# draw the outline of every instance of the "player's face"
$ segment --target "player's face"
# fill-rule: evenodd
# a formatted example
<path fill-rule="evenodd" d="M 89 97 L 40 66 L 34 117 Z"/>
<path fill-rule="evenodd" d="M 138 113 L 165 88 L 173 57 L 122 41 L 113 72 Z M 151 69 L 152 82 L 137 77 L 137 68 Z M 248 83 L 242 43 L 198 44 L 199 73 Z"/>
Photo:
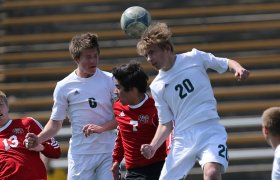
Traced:
<path fill-rule="evenodd" d="M 131 90 L 129 91 L 125 91 L 123 86 L 116 80 L 115 79 L 115 84 L 116 88 L 115 89 L 115 93 L 119 99 L 122 104 L 125 105 L 134 105 L 133 99 L 134 101 L 133 91 Z"/>
<path fill-rule="evenodd" d="M 166 69 L 168 65 L 169 59 L 168 61 L 169 56 L 168 51 L 166 49 L 162 49 L 157 45 L 150 45 L 146 50 L 145 56 L 148 63 L 149 62 L 156 70 L 165 69 Z"/>
<path fill-rule="evenodd" d="M 8 113 L 9 109 L 7 104 L 5 103 L 3 99 L 0 98 L 0 127 L 4 126 L 6 124 L 9 119 Z"/>
<path fill-rule="evenodd" d="M 79 59 L 76 60 L 77 65 L 78 63 L 78 68 L 77 75 L 81 77 L 86 78 L 91 76 L 96 72 L 96 68 L 98 64 L 99 58 L 99 54 L 96 48 L 90 48 L 92 49 L 87 49 L 83 51 L 82 52 Z"/>

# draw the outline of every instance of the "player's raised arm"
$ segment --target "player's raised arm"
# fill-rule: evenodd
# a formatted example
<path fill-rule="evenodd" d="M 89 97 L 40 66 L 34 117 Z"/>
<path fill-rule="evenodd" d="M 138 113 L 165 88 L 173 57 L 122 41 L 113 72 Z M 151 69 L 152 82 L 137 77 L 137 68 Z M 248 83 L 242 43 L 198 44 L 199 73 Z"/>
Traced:
<path fill-rule="evenodd" d="M 239 80 L 244 80 L 248 78 L 250 73 L 250 72 L 240 65 L 237 61 L 233 60 L 230 59 L 228 63 L 229 71 L 234 73 L 234 76 Z"/>

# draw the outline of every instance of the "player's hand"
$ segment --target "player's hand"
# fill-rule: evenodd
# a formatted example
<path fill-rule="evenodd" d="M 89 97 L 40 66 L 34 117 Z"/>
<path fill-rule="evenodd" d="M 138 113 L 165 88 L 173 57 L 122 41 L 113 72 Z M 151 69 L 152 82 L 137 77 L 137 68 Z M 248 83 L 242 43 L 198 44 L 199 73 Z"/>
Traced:
<path fill-rule="evenodd" d="M 82 130 L 85 136 L 87 137 L 92 134 L 95 133 L 102 133 L 103 131 L 103 130 L 102 126 L 100 126 L 93 124 L 88 124 L 84 126 Z"/>
<path fill-rule="evenodd" d="M 235 77 L 236 77 L 238 81 L 244 80 L 248 78 L 250 73 L 249 71 L 243 68 L 239 68 L 241 69 L 237 69 L 235 72 Z"/>
<path fill-rule="evenodd" d="M 27 133 L 25 137 L 24 144 L 27 149 L 36 148 L 39 144 L 38 136 L 36 134 L 32 133 Z"/>
<path fill-rule="evenodd" d="M 143 144 L 140 149 L 141 153 L 146 159 L 150 159 L 154 156 L 155 152 L 154 147 L 149 144 Z"/>
<path fill-rule="evenodd" d="M 120 175 L 119 172 L 119 165 L 121 165 L 117 162 L 113 162 L 111 170 L 113 175 L 114 180 L 119 180 L 120 179 L 119 176 Z"/>

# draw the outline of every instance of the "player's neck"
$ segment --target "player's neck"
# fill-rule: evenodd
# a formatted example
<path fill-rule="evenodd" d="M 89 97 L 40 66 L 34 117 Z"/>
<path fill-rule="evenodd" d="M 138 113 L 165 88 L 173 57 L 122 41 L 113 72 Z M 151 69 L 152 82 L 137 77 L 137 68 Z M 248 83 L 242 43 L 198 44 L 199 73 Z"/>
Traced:
<path fill-rule="evenodd" d="M 280 137 L 279 136 L 275 136 L 269 139 L 271 139 L 271 145 L 273 150 L 275 150 L 280 143 Z"/>
<path fill-rule="evenodd" d="M 133 104 L 130 104 L 130 106 L 134 106 L 139 104 L 144 100 L 146 96 L 145 93 L 140 93 L 142 94 L 138 94 L 137 97 L 136 99 L 135 97 L 135 100 Z"/>
<path fill-rule="evenodd" d="M 94 75 L 95 73 L 96 72 L 92 73 L 88 73 L 82 72 L 78 67 L 75 72 L 78 77 L 83 78 L 88 78 Z"/>
<path fill-rule="evenodd" d="M 0 118 L 0 128 L 4 127 L 9 121 L 9 118 L 5 118 L 5 119 Z"/>
<path fill-rule="evenodd" d="M 176 61 L 176 55 L 175 54 L 171 54 L 170 57 L 167 62 L 165 67 L 161 70 L 166 71 L 167 71 L 171 69 L 174 65 Z"/>

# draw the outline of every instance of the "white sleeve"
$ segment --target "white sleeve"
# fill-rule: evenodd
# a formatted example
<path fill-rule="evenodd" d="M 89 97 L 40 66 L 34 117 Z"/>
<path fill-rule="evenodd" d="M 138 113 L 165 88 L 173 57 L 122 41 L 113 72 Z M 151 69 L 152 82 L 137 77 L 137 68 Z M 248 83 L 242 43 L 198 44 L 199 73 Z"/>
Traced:
<path fill-rule="evenodd" d="M 196 52 L 200 57 L 203 61 L 203 66 L 204 64 L 205 69 L 212 69 L 218 72 L 219 73 L 223 73 L 227 71 L 228 67 L 228 60 L 227 58 L 217 57 L 210 53 L 207 53 L 202 51 L 196 50 Z"/>
<path fill-rule="evenodd" d="M 67 112 L 68 103 L 67 101 L 66 94 L 63 93 L 63 90 L 59 84 L 57 84 L 54 91 L 53 96 L 54 103 L 52 109 L 52 111 L 50 119 L 54 120 L 58 120 L 62 121 L 66 118 Z"/>
<path fill-rule="evenodd" d="M 158 113 L 159 121 L 160 124 L 164 124 L 172 120 L 174 120 L 173 114 L 170 109 L 168 104 L 167 103 L 163 98 L 164 88 L 164 84 L 160 85 L 154 88 L 156 88 L 156 90 L 152 88 L 151 87 L 151 91 L 152 97 L 153 97 L 155 101 L 155 105 L 157 109 Z"/>
<path fill-rule="evenodd" d="M 280 145 L 278 145 L 275 151 L 274 156 L 273 166 L 272 170 L 271 179 L 274 180 L 279 180 L 280 176 Z"/>
<path fill-rule="evenodd" d="M 115 93 L 115 87 L 116 89 L 115 84 L 115 79 L 116 78 L 112 77 L 112 83 L 110 83 L 110 90 L 112 99 L 114 102 L 117 98 L 117 95 Z"/>

